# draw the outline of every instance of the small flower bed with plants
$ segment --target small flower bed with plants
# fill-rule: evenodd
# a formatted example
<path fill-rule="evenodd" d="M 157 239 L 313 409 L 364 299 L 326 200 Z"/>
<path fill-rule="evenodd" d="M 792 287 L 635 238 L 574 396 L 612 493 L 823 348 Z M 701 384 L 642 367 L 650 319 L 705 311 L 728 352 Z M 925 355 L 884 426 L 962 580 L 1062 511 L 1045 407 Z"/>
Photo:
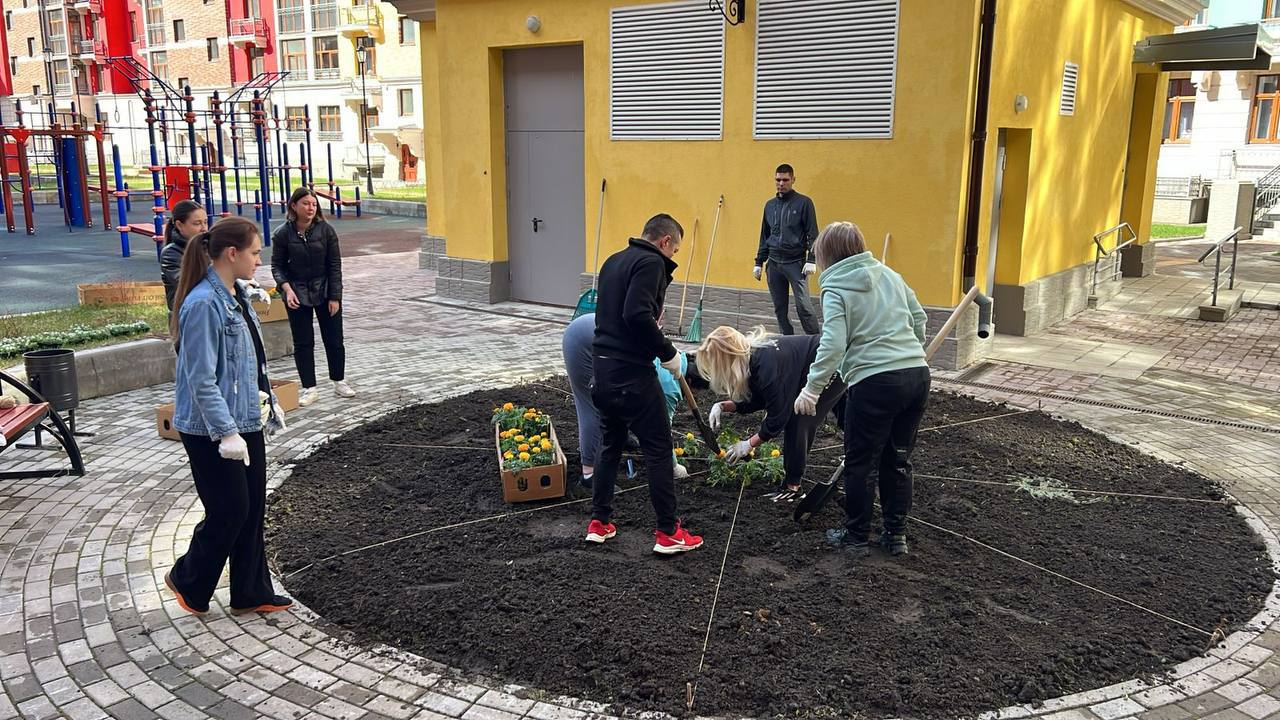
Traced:
<path fill-rule="evenodd" d="M 556 463 L 556 449 L 551 437 L 550 419 L 535 408 L 520 407 L 508 402 L 493 410 L 493 423 L 497 429 L 499 448 L 501 454 L 503 471 L 517 472 L 527 469 Z"/>
<path fill-rule="evenodd" d="M 693 432 L 685 433 L 683 445 L 675 447 L 678 462 L 687 467 L 689 459 L 704 460 L 709 463 L 705 484 L 713 487 L 761 482 L 779 484 L 785 475 L 781 450 L 776 443 L 766 442 L 753 449 L 746 460 L 730 463 L 725 458 L 725 450 L 721 449 L 715 457 Z M 716 438 L 721 448 L 729 447 L 743 439 L 734 428 L 726 426 Z"/>
<path fill-rule="evenodd" d="M 0 357 L 14 356 L 31 350 L 74 346 L 94 341 L 117 337 L 130 336 L 148 332 L 152 329 L 149 324 L 143 321 L 137 321 L 94 327 L 83 325 L 75 325 L 63 331 L 49 331 L 36 334 L 0 339 Z"/>

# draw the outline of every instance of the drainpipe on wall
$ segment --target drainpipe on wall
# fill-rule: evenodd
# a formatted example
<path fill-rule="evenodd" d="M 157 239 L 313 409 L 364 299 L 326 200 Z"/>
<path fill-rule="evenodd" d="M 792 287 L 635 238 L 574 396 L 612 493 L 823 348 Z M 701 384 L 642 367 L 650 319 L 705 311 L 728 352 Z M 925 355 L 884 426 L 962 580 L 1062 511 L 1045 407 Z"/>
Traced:
<path fill-rule="evenodd" d="M 962 289 L 966 292 L 976 284 L 976 269 L 978 250 L 978 232 L 985 151 L 994 36 L 996 17 L 996 0 L 983 0 L 979 31 L 980 35 L 977 59 L 977 82 L 966 203 L 962 271 Z M 979 291 L 974 300 L 979 309 L 978 334 L 979 338 L 988 338 L 991 331 L 992 299 Z"/>

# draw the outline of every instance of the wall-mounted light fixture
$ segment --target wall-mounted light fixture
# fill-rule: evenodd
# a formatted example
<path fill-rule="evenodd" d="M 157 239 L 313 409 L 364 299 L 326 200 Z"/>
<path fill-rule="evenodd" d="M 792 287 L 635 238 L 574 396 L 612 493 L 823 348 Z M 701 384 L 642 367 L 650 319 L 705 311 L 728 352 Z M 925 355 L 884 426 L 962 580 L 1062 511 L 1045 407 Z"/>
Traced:
<path fill-rule="evenodd" d="M 745 19 L 745 0 L 709 0 L 709 8 L 722 14 L 730 25 L 737 25 L 742 23 Z"/>
<path fill-rule="evenodd" d="M 525 26 L 528 31 L 532 33 L 538 33 L 541 27 L 541 22 L 539 17 L 535 15 L 530 15 L 525 22 Z"/>
<path fill-rule="evenodd" d="M 1015 113 L 1020 113 L 1026 111 L 1029 104 L 1027 96 L 1021 94 L 1015 95 L 1014 106 Z"/>

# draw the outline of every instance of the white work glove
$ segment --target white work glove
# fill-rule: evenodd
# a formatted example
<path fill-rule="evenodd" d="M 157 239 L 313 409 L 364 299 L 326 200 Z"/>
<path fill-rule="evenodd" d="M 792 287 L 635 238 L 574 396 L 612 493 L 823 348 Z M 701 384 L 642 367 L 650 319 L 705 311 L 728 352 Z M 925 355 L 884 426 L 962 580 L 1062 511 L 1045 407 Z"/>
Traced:
<path fill-rule="evenodd" d="M 802 389 L 796 399 L 793 408 L 794 412 L 798 414 L 811 416 L 816 415 L 816 406 L 820 396 L 810 392 L 806 389 Z"/>
<path fill-rule="evenodd" d="M 755 280 L 758 281 L 761 279 L 762 273 L 762 266 L 756 265 L 753 269 L 752 273 Z"/>
<path fill-rule="evenodd" d="M 250 301 L 260 302 L 269 306 L 271 302 L 270 295 L 260 285 L 256 280 L 250 279 L 249 280 L 237 279 L 236 282 L 240 287 Z"/>
<path fill-rule="evenodd" d="M 708 426 L 714 431 L 719 431 L 722 421 L 722 415 L 724 411 L 724 402 L 714 403 L 709 412 L 708 419 Z"/>
<path fill-rule="evenodd" d="M 817 268 L 815 263 L 807 262 L 803 265 L 802 272 L 802 276 L 807 276 L 816 272 Z"/>
<path fill-rule="evenodd" d="M 678 350 L 670 360 L 662 361 L 661 366 L 672 374 L 676 378 L 680 378 L 682 374 L 681 371 L 681 354 Z"/>
<path fill-rule="evenodd" d="M 221 438 L 218 449 L 220 456 L 225 459 L 234 460 L 242 460 L 246 467 L 250 465 L 249 451 L 245 440 L 236 432 Z"/>
<path fill-rule="evenodd" d="M 749 439 L 737 442 L 726 451 L 725 460 L 730 463 L 733 463 L 748 458 L 752 449 Z"/>
<path fill-rule="evenodd" d="M 689 476 L 689 471 L 682 465 L 678 461 L 674 461 L 673 470 L 673 478 L 677 480 L 687 479 Z"/>

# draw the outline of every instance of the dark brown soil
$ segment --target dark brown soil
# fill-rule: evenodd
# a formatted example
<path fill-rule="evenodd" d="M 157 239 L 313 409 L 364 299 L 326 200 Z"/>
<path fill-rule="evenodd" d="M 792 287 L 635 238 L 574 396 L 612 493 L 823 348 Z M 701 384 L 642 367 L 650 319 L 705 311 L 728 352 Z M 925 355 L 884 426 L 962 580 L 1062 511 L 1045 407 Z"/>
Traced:
<path fill-rule="evenodd" d="M 1066 694 L 1158 672 L 1206 650 L 1207 636 L 917 522 L 910 524 L 911 554 L 897 559 L 878 551 L 866 559 L 825 547 L 823 529 L 839 525 L 843 511 L 833 502 L 807 527 L 793 524 L 790 509 L 762 498 L 768 488 L 748 487 L 741 501 L 701 674 L 697 670 L 739 489 L 705 487 L 692 478 L 678 489 L 685 526 L 707 537 L 703 549 L 669 559 L 652 555 L 652 512 L 644 489 L 622 494 L 615 505 L 619 536 L 600 547 L 582 543 L 590 506 L 584 502 L 446 530 L 325 561 L 330 555 L 410 533 L 520 509 L 502 503 L 489 416 L 505 400 L 550 411 L 577 483 L 576 421 L 564 380 L 486 391 L 400 411 L 337 438 L 301 462 L 271 501 L 268 544 L 278 571 L 287 573 L 317 562 L 285 583 L 305 603 L 364 642 L 381 641 L 463 669 L 539 689 L 639 709 L 686 713 L 688 684 L 696 682 L 693 713 L 705 715 L 946 718 Z M 937 479 L 926 475 L 1005 482 L 1023 478 L 1052 478 L 1077 488 L 1214 500 L 1223 496 L 1210 481 L 1067 422 L 1034 412 L 922 433 L 916 456 L 915 517 L 965 535 L 1203 630 L 1236 627 L 1258 611 L 1274 579 L 1265 549 L 1229 504 L 1078 494 L 1085 503 L 1035 498 L 1011 487 Z M 935 392 L 923 429 L 1000 414 L 1012 409 Z M 807 478 L 827 477 L 841 452 L 815 452 Z M 840 445 L 836 428 L 826 427 L 815 447 Z M 392 447 L 396 444 L 471 446 L 475 451 Z M 680 433 L 693 428 L 683 409 L 675 420 Z M 619 487 L 642 485 L 642 472 Z"/>

